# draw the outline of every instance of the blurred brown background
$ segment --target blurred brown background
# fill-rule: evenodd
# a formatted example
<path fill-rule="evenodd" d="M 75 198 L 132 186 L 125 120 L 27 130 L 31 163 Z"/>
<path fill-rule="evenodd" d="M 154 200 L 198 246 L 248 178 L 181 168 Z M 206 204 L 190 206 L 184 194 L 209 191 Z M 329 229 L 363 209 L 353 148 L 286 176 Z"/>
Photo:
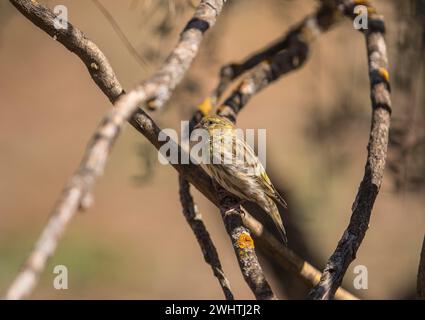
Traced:
<path fill-rule="evenodd" d="M 319 39 L 313 46 L 309 60 L 303 68 L 286 76 L 256 96 L 241 114 L 237 122 L 240 128 L 267 128 L 268 168 L 276 183 L 286 191 L 292 225 L 289 237 L 298 238 L 295 250 L 321 270 L 349 221 L 351 205 L 363 174 L 370 117 L 369 86 L 364 40 L 347 20 Z M 115 145 L 104 175 L 96 186 L 94 207 L 74 219 L 34 294 L 33 298 L 73 299 L 77 298 L 184 299 L 222 299 L 222 293 L 181 212 L 176 172 L 170 167 L 158 164 L 156 150 L 131 128 L 127 127 Z M 0 0 L 0 295 L 4 293 L 39 234 L 60 191 L 78 164 L 89 137 L 110 104 L 93 82 L 80 60 L 25 19 L 5 0 Z M 425 155 L 423 142 L 424 114 L 424 1 L 378 0 L 374 4 L 386 18 L 388 49 L 391 68 L 394 113 L 389 167 L 372 215 L 370 228 L 355 260 L 345 276 L 344 287 L 363 298 L 378 299 L 413 298 L 420 250 L 425 228 L 424 199 Z M 160 125 L 177 129 L 216 84 L 219 69 L 222 64 L 241 59 L 283 34 L 287 29 L 317 7 L 314 0 L 234 0 L 229 2 L 216 27 L 210 32 L 192 69 L 164 111 L 153 116 Z M 178 34 L 194 10 L 187 0 L 142 0 L 100 1 L 113 15 L 137 51 L 147 59 L 149 66 L 144 68 L 131 54 L 92 0 L 43 1 L 50 6 L 63 3 L 68 8 L 70 21 L 85 32 L 106 54 L 125 88 L 129 89 L 153 72 L 175 44 Z M 216 208 L 195 191 L 196 200 L 220 253 L 223 265 L 237 298 L 253 298 L 241 275 L 228 238 Z M 53 267 L 58 264 L 67 265 L 69 272 L 69 290 L 53 290 Z M 366 291 L 353 288 L 353 267 L 360 264 L 368 267 L 369 287 Z M 280 298 L 301 298 L 283 285 L 274 271 L 265 263 L 267 275 Z M 405 141 L 415 141 L 412 148 L 403 148 Z M 294 286 L 303 286 L 296 280 Z"/>

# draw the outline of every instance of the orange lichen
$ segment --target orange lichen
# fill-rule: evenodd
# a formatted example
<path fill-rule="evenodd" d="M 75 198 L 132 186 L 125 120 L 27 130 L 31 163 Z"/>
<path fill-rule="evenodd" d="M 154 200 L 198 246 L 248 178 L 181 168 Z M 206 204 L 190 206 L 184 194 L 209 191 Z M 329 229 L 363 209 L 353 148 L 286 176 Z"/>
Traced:
<path fill-rule="evenodd" d="M 250 235 L 246 233 L 242 233 L 239 237 L 237 243 L 239 248 L 242 249 L 248 248 L 249 249 L 253 249 L 254 247 L 254 242 Z"/>
<path fill-rule="evenodd" d="M 368 0 L 356 0 L 353 2 L 357 5 L 366 5 L 366 6 L 370 5 Z"/>
<path fill-rule="evenodd" d="M 379 71 L 380 76 L 382 76 L 388 83 L 390 79 L 390 78 L 388 70 L 384 68 L 379 68 L 378 73 Z"/>
<path fill-rule="evenodd" d="M 211 98 L 209 97 L 207 97 L 199 106 L 198 104 L 198 109 L 204 116 L 207 115 L 208 115 L 212 108 Z"/>
<path fill-rule="evenodd" d="M 376 14 L 377 12 L 375 8 L 368 2 L 370 1 L 364 0 L 356 0 L 354 1 L 355 5 L 363 5 L 367 7 L 368 14 Z"/>
<path fill-rule="evenodd" d="M 376 14 L 377 12 L 377 11 L 374 7 L 370 6 L 367 7 L 368 10 L 368 14 Z"/>

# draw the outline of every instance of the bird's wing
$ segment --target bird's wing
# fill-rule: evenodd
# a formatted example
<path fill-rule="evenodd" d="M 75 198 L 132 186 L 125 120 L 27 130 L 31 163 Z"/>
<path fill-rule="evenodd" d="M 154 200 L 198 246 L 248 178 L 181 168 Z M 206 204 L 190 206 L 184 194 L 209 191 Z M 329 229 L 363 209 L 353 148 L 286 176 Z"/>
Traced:
<path fill-rule="evenodd" d="M 245 151 L 245 159 L 246 163 L 245 165 L 250 172 L 255 178 L 257 182 L 263 191 L 271 198 L 277 201 L 285 207 L 286 207 L 285 202 L 281 196 L 278 193 L 274 187 L 258 157 L 256 156 L 254 150 L 246 143 L 242 143 Z"/>
<path fill-rule="evenodd" d="M 236 139 L 238 146 L 244 149 L 245 153 L 245 167 L 256 179 L 258 183 L 267 196 L 271 198 L 276 201 L 285 208 L 287 208 L 286 202 L 273 185 L 264 168 L 254 151 L 250 146 L 250 145 L 240 139 Z"/>
<path fill-rule="evenodd" d="M 275 200 L 282 206 L 287 209 L 287 204 L 286 202 L 276 189 L 272 183 L 263 167 L 262 169 L 263 169 L 258 180 L 264 191 L 268 196 Z"/>

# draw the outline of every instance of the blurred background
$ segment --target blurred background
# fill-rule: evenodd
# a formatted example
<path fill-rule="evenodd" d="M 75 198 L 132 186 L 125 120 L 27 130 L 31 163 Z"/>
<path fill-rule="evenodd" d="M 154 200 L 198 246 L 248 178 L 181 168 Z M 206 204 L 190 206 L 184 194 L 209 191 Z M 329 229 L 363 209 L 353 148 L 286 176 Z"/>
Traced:
<path fill-rule="evenodd" d="M 255 96 L 238 118 L 239 128 L 267 128 L 267 167 L 274 182 L 284 193 L 290 209 L 283 216 L 288 225 L 291 247 L 302 257 L 322 269 L 349 221 L 351 205 L 363 174 L 370 123 L 369 84 L 365 46 L 361 33 L 353 31 L 352 23 L 347 20 L 319 38 L 312 47 L 309 59 L 302 69 L 287 75 Z M 116 143 L 103 176 L 96 185 L 94 206 L 74 219 L 44 273 L 32 297 L 60 299 L 222 299 L 223 295 L 182 214 L 179 201 L 177 175 L 173 168 L 158 163 L 156 150 L 128 125 Z M 91 79 L 80 60 L 23 17 L 7 0 L 0 0 L 0 295 L 4 294 L 39 234 L 62 188 L 78 164 L 90 136 L 110 104 Z M 414 297 L 419 256 L 425 229 L 425 106 L 424 102 L 425 0 L 375 0 L 374 5 L 386 17 L 393 105 L 393 115 L 389 159 L 384 182 L 373 211 L 369 230 L 355 260 L 347 272 L 344 287 L 364 299 L 401 299 Z M 42 2 L 53 8 L 57 3 L 68 7 L 69 19 L 104 51 L 125 89 L 132 88 L 157 68 L 175 44 L 180 31 L 193 13 L 194 0 L 132 0 L 114 1 L 53 0 Z M 189 118 L 195 108 L 215 86 L 220 65 L 242 59 L 280 36 L 319 5 L 314 0 L 233 0 L 228 3 L 216 26 L 208 32 L 199 56 L 166 108 L 153 116 L 160 126 L 179 130 L 181 121 Z M 195 190 L 196 201 L 219 252 L 223 266 L 237 299 L 253 299 L 252 294 L 242 278 L 234 253 L 217 209 Z M 266 275 L 280 298 L 303 298 L 308 290 L 302 283 L 263 258 Z M 67 265 L 69 274 L 69 290 L 55 290 L 52 285 L 54 265 Z M 364 264 L 368 270 L 368 290 L 356 290 L 353 286 L 353 267 Z M 107 16 L 110 12 L 117 24 L 135 50 L 131 51 Z"/>

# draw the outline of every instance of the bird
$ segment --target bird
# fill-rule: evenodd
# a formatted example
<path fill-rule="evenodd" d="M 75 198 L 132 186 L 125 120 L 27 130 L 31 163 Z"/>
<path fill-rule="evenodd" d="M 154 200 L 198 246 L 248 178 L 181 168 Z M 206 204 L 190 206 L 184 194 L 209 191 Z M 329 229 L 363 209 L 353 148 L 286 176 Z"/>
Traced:
<path fill-rule="evenodd" d="M 287 235 L 280 215 L 276 203 L 281 205 L 282 207 L 287 208 L 287 203 L 275 188 L 267 174 L 263 166 L 253 150 L 241 136 L 237 133 L 237 129 L 231 121 L 224 117 L 216 115 L 208 115 L 203 117 L 195 128 L 206 130 L 207 136 L 206 142 L 209 155 L 200 162 L 201 166 L 218 184 L 229 192 L 243 200 L 251 201 L 257 203 L 271 218 L 279 231 L 284 245 L 287 245 Z"/>

